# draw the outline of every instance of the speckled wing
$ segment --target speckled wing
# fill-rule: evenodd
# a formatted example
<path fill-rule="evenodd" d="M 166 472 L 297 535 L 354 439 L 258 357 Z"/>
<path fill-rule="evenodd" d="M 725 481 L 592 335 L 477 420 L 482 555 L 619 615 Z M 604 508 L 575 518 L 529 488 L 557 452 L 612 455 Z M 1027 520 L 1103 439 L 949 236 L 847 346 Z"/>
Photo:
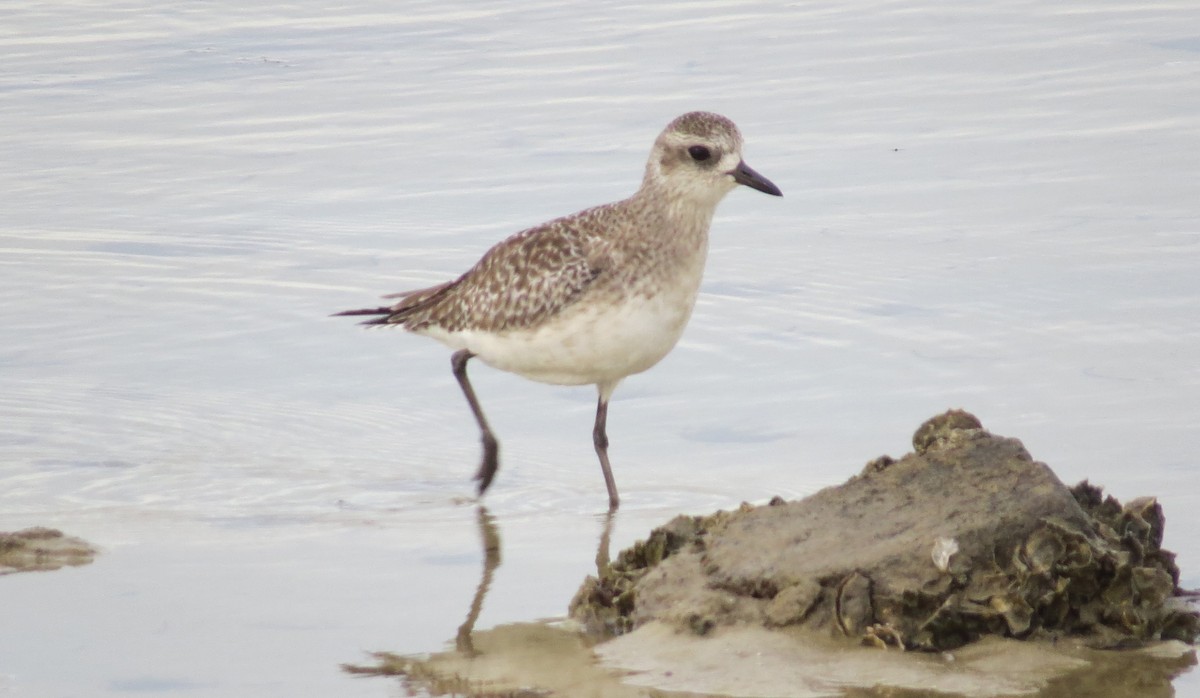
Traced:
<path fill-rule="evenodd" d="M 575 215 L 517 233 L 489 250 L 476 265 L 455 281 L 403 294 L 394 294 L 402 299 L 393 306 L 343 313 L 383 315 L 363 324 L 376 325 L 398 324 L 417 332 L 432 327 L 451 332 L 470 330 L 501 332 L 534 326 L 576 301 L 603 272 L 605 265 L 594 249 L 596 240 L 584 232 L 591 217 Z"/>

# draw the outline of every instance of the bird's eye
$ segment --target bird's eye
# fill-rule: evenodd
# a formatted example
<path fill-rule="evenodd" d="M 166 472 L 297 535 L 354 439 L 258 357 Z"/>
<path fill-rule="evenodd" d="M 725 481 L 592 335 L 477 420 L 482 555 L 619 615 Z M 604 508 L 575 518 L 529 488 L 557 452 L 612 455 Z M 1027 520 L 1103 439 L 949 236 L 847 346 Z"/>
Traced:
<path fill-rule="evenodd" d="M 709 149 L 702 145 L 693 145 L 688 148 L 688 152 L 693 159 L 698 162 L 707 160 L 711 157 L 711 153 Z"/>

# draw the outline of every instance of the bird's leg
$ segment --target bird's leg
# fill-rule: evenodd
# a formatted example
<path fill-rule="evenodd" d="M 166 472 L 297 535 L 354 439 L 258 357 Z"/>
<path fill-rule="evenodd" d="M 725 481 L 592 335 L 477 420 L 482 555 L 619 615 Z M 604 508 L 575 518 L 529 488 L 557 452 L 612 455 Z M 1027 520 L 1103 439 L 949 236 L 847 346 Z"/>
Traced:
<path fill-rule="evenodd" d="M 598 400 L 595 423 L 593 433 L 594 446 L 599 459 L 609 496 L 610 511 L 616 510 L 619 506 L 619 497 L 607 454 L 608 440 L 606 429 L 608 402 L 606 391 L 602 391 Z"/>
<path fill-rule="evenodd" d="M 480 429 L 483 452 L 480 467 L 473 479 L 479 481 L 478 492 L 481 496 L 490 485 L 498 469 L 498 443 L 489 426 L 468 378 L 466 369 L 467 362 L 475 355 L 464 349 L 454 353 L 451 360 L 453 373 L 465 396 Z"/>

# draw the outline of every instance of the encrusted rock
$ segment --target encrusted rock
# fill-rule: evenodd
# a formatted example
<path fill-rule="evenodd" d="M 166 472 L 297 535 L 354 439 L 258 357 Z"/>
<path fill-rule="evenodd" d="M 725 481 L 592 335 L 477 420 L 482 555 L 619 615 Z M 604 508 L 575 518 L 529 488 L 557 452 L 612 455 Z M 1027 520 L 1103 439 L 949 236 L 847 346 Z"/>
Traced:
<path fill-rule="evenodd" d="M 571 614 L 599 632 L 618 634 L 655 619 L 700 635 L 725 624 L 753 623 L 771 627 L 798 627 L 883 646 L 903 644 L 908 649 L 947 650 L 991 634 L 1018 638 L 1065 634 L 1085 637 L 1093 646 L 1124 646 L 1158 638 L 1194 641 L 1200 629 L 1196 612 L 1177 602 L 1179 573 L 1173 554 L 1160 548 L 1165 518 L 1154 498 L 1139 498 L 1123 506 L 1086 482 L 1068 490 L 1045 464 L 1034 461 L 1018 440 L 990 435 L 973 415 L 956 409 L 927 421 L 914 434 L 915 452 L 898 459 L 882 456 L 845 484 L 828 488 L 802 500 L 716 513 L 708 517 L 679 517 L 621 555 L 600 579 L 588 578 L 571 604 Z"/>

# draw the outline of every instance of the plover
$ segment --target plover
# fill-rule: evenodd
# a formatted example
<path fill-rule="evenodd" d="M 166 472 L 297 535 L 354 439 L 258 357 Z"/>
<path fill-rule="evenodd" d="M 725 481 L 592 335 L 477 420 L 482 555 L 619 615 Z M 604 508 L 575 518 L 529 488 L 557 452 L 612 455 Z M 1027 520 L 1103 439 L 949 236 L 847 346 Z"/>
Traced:
<path fill-rule="evenodd" d="M 480 496 L 489 487 L 498 469 L 498 444 L 467 376 L 467 361 L 476 356 L 489 365 L 542 383 L 597 386 L 598 396 L 593 439 L 609 495 L 610 509 L 617 509 L 620 501 L 607 454 L 606 422 L 609 399 L 622 379 L 653 367 L 676 345 L 694 308 L 706 259 L 709 227 L 717 204 L 739 184 L 779 197 L 782 191 L 742 161 L 743 138 L 733 121 L 713 113 L 691 112 L 674 119 L 655 140 L 639 190 L 627 199 L 565 216 L 517 233 L 489 249 L 471 269 L 454 280 L 424 289 L 383 296 L 399 300 L 390 306 L 344 311 L 336 315 L 378 316 L 361 324 L 399 327 L 431 337 L 454 349 L 451 366 L 481 432 L 482 458 L 476 477 Z"/>

